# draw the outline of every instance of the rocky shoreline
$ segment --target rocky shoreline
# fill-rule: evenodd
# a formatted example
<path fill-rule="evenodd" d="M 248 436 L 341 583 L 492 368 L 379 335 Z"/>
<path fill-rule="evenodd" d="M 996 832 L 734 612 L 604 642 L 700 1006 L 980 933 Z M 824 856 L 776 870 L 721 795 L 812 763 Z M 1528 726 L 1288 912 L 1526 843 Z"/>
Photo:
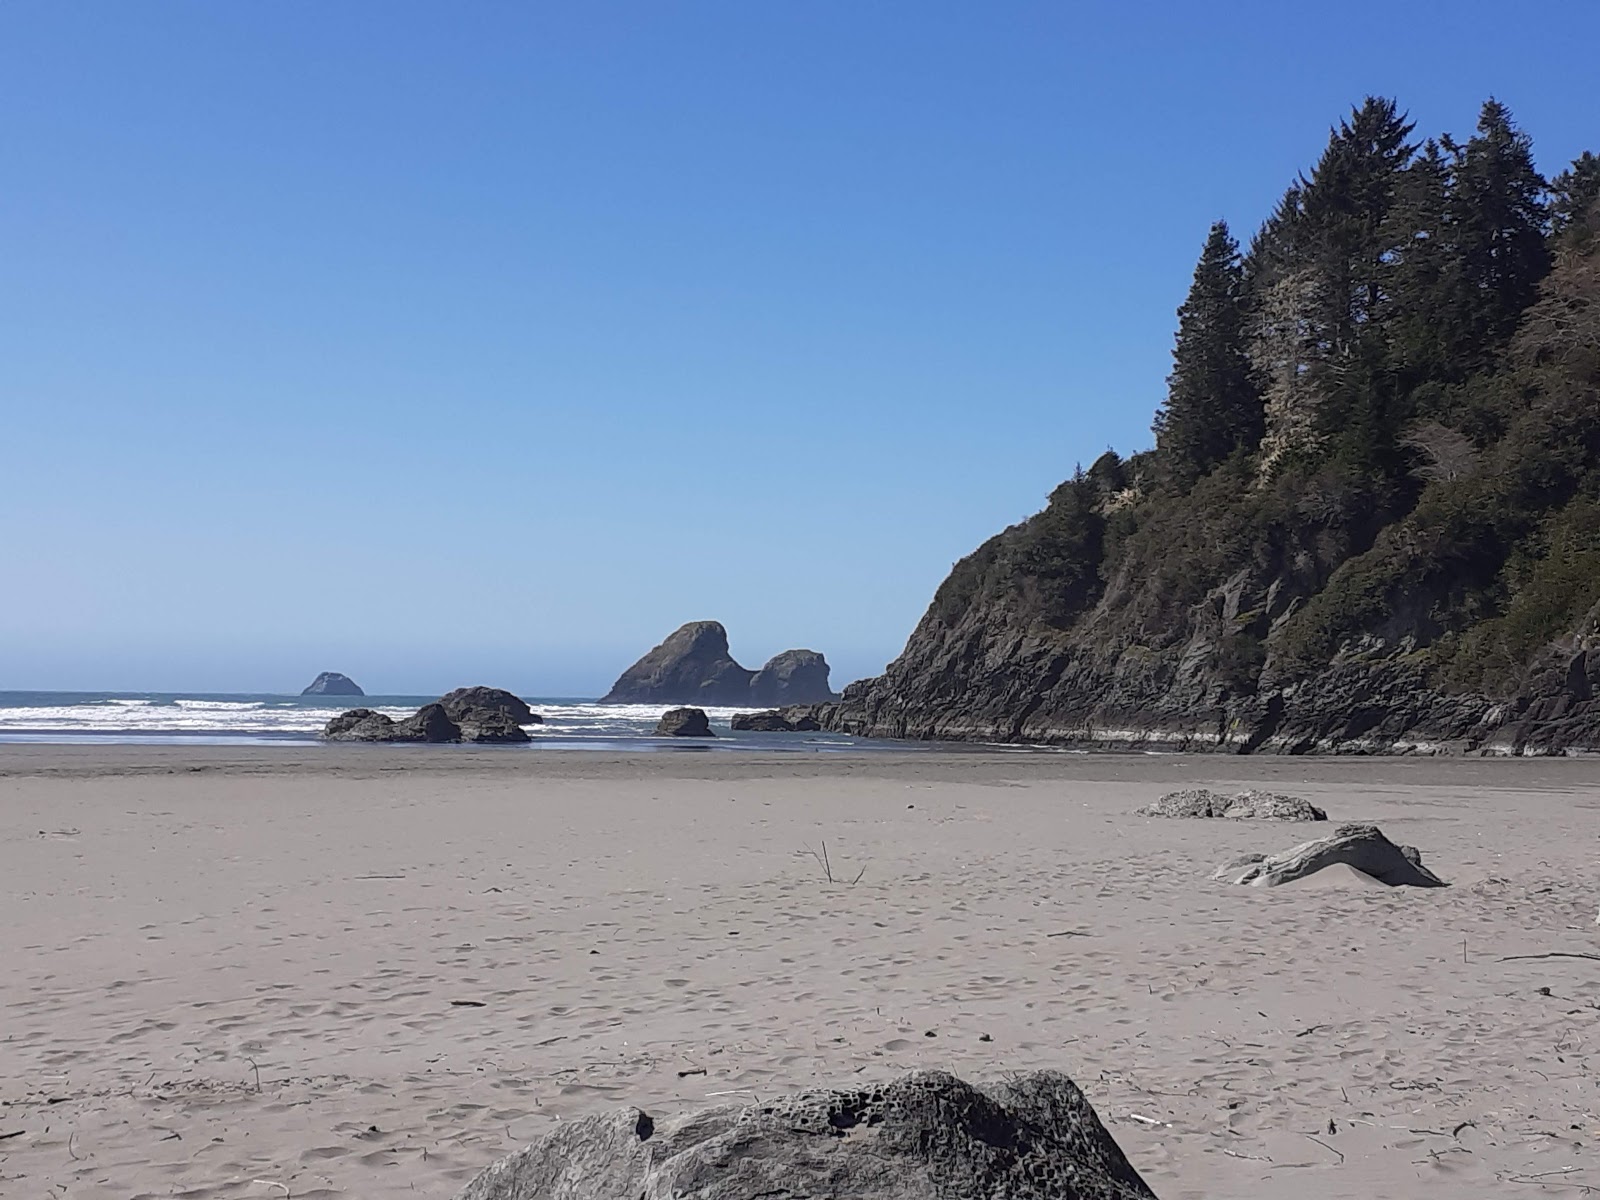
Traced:
<path fill-rule="evenodd" d="M 1444 693 L 1427 685 L 1421 666 L 1402 657 L 1391 661 L 1340 663 L 1311 678 L 1236 696 L 1203 673 L 1184 673 L 1185 657 L 1132 649 L 1110 660 L 1097 660 L 1078 646 L 1020 655 L 984 688 L 945 689 L 940 682 L 968 675 L 974 665 L 955 654 L 917 656 L 917 637 L 885 675 L 850 685 L 837 703 L 785 707 L 785 720 L 813 719 L 827 731 L 877 738 L 1030 744 L 1120 750 L 1160 750 L 1241 754 L 1468 755 L 1510 756 L 1600 753 L 1600 652 L 1551 653 L 1510 700 Z"/>

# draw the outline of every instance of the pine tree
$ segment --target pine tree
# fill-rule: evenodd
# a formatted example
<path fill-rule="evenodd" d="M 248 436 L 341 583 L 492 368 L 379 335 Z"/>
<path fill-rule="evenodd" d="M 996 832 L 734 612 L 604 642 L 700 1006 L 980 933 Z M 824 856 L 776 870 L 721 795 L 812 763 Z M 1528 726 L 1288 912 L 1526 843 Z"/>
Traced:
<path fill-rule="evenodd" d="M 1414 127 L 1393 100 L 1370 96 L 1331 132 L 1329 143 L 1310 177 L 1302 181 L 1301 214 L 1297 239 L 1319 280 L 1318 311 L 1310 314 L 1325 358 L 1336 359 L 1351 353 L 1380 306 L 1384 248 L 1380 232 L 1389 213 L 1401 175 L 1416 150 L 1407 140 Z"/>
<path fill-rule="evenodd" d="M 1238 247 L 1224 221 L 1212 225 L 1186 301 L 1178 311 L 1179 321 L 1167 399 L 1154 421 L 1158 452 L 1172 478 L 1185 487 L 1240 448 L 1254 450 L 1263 433 L 1262 403 L 1246 352 L 1246 327 L 1243 306 L 1243 278 Z"/>
<path fill-rule="evenodd" d="M 1507 341 L 1523 311 L 1536 299 L 1538 284 L 1551 267 L 1547 238 L 1548 216 L 1543 199 L 1548 186 L 1533 164 L 1531 139 L 1514 126 L 1508 108 L 1491 98 L 1482 107 L 1476 135 L 1463 146 L 1445 143 L 1455 156 L 1453 202 L 1456 215 L 1455 241 L 1459 247 L 1466 323 L 1479 362 L 1486 360 Z"/>
<path fill-rule="evenodd" d="M 1564 171 L 1551 180 L 1550 189 L 1551 194 L 1550 211 L 1553 239 L 1565 239 L 1578 226 L 1600 200 L 1600 157 L 1586 150 Z"/>
<path fill-rule="evenodd" d="M 1380 319 L 1387 338 L 1389 364 L 1403 393 L 1429 382 L 1453 382 L 1461 376 L 1458 352 L 1462 337 L 1462 278 L 1453 225 L 1451 165 L 1439 143 L 1430 138 L 1401 176 L 1382 234 L 1385 268 Z"/>

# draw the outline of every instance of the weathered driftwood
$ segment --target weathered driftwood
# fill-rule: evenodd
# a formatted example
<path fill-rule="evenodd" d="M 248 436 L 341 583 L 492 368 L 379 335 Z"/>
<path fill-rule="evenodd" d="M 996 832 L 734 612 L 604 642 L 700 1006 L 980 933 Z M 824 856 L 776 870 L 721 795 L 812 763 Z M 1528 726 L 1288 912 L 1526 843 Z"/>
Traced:
<path fill-rule="evenodd" d="M 1338 826 L 1330 837 L 1305 842 L 1275 856 L 1247 855 L 1219 867 L 1211 878 L 1251 886 L 1273 886 L 1297 880 L 1336 864 L 1344 864 L 1383 883 L 1394 886 L 1438 887 L 1447 885 L 1423 865 L 1417 849 L 1392 843 L 1374 824 L 1347 824 Z"/>
<path fill-rule="evenodd" d="M 1004 1197 L 1008 1200 L 1155 1200 L 1073 1081 L 1056 1071 L 1025 1074 L 979 1090 L 944 1072 L 914 1072 L 879 1088 L 808 1093 L 763 1104 L 721 1107 L 663 1123 L 634 1108 L 577 1119 L 485 1170 L 458 1195 L 457 1200 L 745 1200 L 755 1197 L 827 1197 L 836 1200 L 948 1200 L 955 1197 Z"/>

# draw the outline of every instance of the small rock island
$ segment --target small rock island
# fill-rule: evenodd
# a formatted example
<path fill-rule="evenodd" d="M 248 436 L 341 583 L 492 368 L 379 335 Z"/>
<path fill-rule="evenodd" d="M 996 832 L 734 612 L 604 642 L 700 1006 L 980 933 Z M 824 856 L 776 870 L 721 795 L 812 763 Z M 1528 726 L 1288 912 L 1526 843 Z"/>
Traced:
<path fill-rule="evenodd" d="M 312 683 L 302 691 L 301 696 L 326 695 L 351 696 L 365 696 L 363 689 L 347 676 L 338 672 L 325 671 L 319 674 Z"/>

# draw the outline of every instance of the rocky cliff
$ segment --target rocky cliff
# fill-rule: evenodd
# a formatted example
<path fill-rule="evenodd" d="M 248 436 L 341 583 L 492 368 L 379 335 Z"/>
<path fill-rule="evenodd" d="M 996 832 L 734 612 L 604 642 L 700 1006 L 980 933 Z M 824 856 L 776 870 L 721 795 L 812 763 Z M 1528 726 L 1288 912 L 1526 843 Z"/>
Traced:
<path fill-rule="evenodd" d="M 1329 210 L 1305 198 L 1348 177 L 1329 171 L 1296 185 L 1216 303 L 1238 304 L 1234 328 L 1262 330 L 1286 304 L 1327 304 L 1330 293 L 1310 286 L 1334 249 L 1372 241 L 1342 265 L 1371 274 L 1358 323 L 1341 309 L 1315 344 L 1251 343 L 1230 380 L 1259 418 L 1210 457 L 1179 439 L 1178 385 L 1157 427 L 1157 449 L 1123 459 L 1111 451 L 1061 485 L 1042 512 L 997 535 L 956 565 L 885 675 L 850 685 L 839 702 L 798 710 L 833 730 L 880 737 L 1288 753 L 1556 753 L 1600 750 L 1600 206 L 1600 160 L 1588 157 L 1550 185 L 1562 205 L 1538 208 L 1539 179 L 1527 182 L 1520 250 L 1526 297 L 1511 297 L 1504 247 L 1436 214 L 1429 243 L 1412 231 L 1432 210 L 1398 208 L 1408 194 L 1456 196 L 1478 161 L 1463 152 L 1445 172 L 1439 150 L 1374 166 L 1372 144 L 1341 146 L 1342 128 L 1331 147 L 1377 180 L 1364 201 L 1382 210 L 1334 241 L 1314 224 Z M 1448 270 L 1500 279 L 1499 324 L 1450 326 L 1461 314 L 1422 299 L 1459 278 Z M 1487 107 L 1472 153 L 1515 165 L 1526 143 Z M 1191 380 L 1182 396 L 1203 417 L 1213 394 Z M 1322 309 L 1292 309 L 1293 328 L 1316 328 Z M 1489 304 L 1486 282 L 1459 292 L 1461 304 Z M 1183 328 L 1174 381 L 1200 353 L 1183 358 Z M 1301 366 L 1288 372 L 1282 354 L 1301 355 Z"/>
<path fill-rule="evenodd" d="M 819 702 L 835 698 L 828 685 L 829 667 L 823 655 L 811 650 L 789 650 L 774 657 L 758 672 L 743 667 L 731 657 L 725 628 L 715 620 L 686 623 L 624 672 L 601 703 L 655 703 L 715 706 L 769 705 Z"/>

